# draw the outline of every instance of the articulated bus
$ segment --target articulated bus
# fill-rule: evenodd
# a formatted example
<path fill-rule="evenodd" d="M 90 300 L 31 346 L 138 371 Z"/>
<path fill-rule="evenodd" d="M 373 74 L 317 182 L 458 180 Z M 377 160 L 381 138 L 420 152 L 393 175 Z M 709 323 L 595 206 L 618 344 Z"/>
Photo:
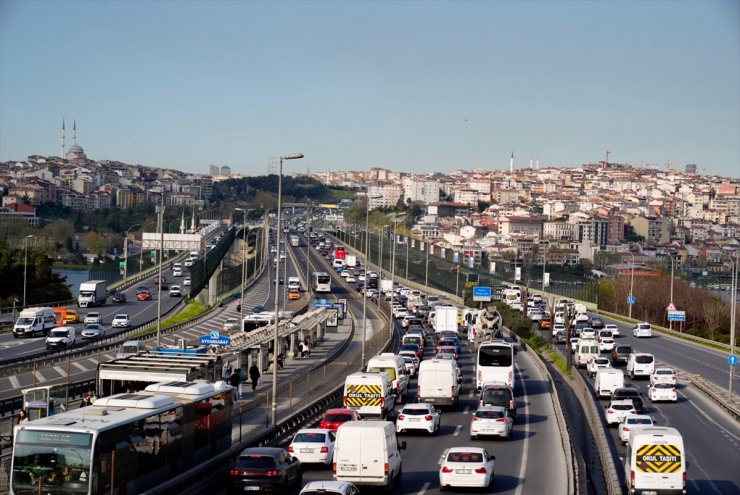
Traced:
<path fill-rule="evenodd" d="M 331 278 L 329 274 L 325 272 L 314 272 L 313 277 L 313 289 L 315 293 L 331 293 Z"/>
<path fill-rule="evenodd" d="M 118 394 L 96 400 L 93 405 L 63 412 L 16 426 L 10 472 L 10 495 L 56 494 L 120 495 L 143 492 L 209 459 L 231 446 L 233 388 L 224 382 L 212 384 L 201 382 L 152 383 L 144 391 Z"/>
<path fill-rule="evenodd" d="M 503 383 L 510 387 L 514 388 L 514 349 L 512 344 L 501 340 L 496 340 L 482 343 L 478 349 L 476 360 L 476 384 L 478 391 L 482 388 L 484 384 L 494 382 Z"/>

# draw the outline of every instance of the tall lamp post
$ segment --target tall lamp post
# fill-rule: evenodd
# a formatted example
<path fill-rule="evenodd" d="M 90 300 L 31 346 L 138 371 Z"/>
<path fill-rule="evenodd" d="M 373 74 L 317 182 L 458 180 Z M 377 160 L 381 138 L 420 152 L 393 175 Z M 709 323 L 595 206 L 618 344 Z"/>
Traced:
<path fill-rule="evenodd" d="M 674 270 L 675 262 L 674 257 L 672 254 L 668 254 L 671 260 L 671 270 L 670 293 L 670 303 L 672 306 L 674 302 L 673 298 L 674 278 Z M 669 317 L 669 329 L 672 330 L 672 319 L 671 321 Z"/>
<path fill-rule="evenodd" d="M 429 263 L 429 254 L 432 247 L 432 245 L 428 238 L 427 237 L 425 246 L 426 250 L 425 275 L 425 284 L 424 284 L 428 291 L 428 285 Z"/>
<path fill-rule="evenodd" d="M 236 207 L 233 211 L 241 211 L 243 220 L 242 222 L 243 238 L 242 267 L 242 272 L 240 294 L 240 327 L 243 332 L 244 329 L 244 305 L 246 270 L 247 265 L 246 260 L 248 252 L 246 216 L 246 212 L 244 209 Z"/>
<path fill-rule="evenodd" d="M 135 224 L 128 228 L 125 235 L 124 244 L 124 273 L 123 275 L 124 281 L 127 277 L 127 267 L 128 247 L 128 236 L 131 230 L 132 229 L 138 226 L 141 226 L 141 224 Z"/>
<path fill-rule="evenodd" d="M 735 356 L 735 335 L 736 317 L 737 303 L 738 285 L 740 282 L 740 260 L 738 257 L 738 252 L 736 250 L 734 264 L 731 258 L 732 275 L 731 278 L 731 290 L 730 294 L 731 298 L 730 321 L 730 356 Z M 729 375 L 728 398 L 729 402 L 733 403 L 733 387 L 735 368 L 732 364 L 730 364 Z"/>
<path fill-rule="evenodd" d="M 161 202 L 160 206 L 158 206 L 157 211 L 159 215 L 159 219 L 158 223 L 160 236 L 159 250 L 158 289 L 157 312 L 157 332 L 156 336 L 157 342 L 157 348 L 160 348 L 161 340 L 161 311 L 162 289 L 162 271 L 164 244 L 164 191 L 162 191 Z"/>
<path fill-rule="evenodd" d="M 634 269 L 635 261 L 634 254 L 630 252 L 631 258 L 631 267 L 630 286 L 628 310 L 628 318 L 631 319 L 632 317 L 632 308 L 634 304 L 633 287 L 634 289 Z"/>
<path fill-rule="evenodd" d="M 395 255 L 397 240 L 397 225 L 403 220 L 395 219 L 393 221 L 393 234 L 391 252 L 391 296 L 389 314 L 389 320 L 391 324 L 391 331 L 393 331 L 394 327 L 393 307 L 394 303 L 395 289 Z"/>
<path fill-rule="evenodd" d="M 276 257 L 275 278 L 275 318 L 273 348 L 273 358 L 272 367 L 273 367 L 272 380 L 271 426 L 276 426 L 277 422 L 277 361 L 279 341 L 279 291 L 280 257 L 280 237 L 282 233 L 281 227 L 282 190 L 283 160 L 299 159 L 305 156 L 300 153 L 295 153 L 286 155 L 280 157 L 278 185 L 277 226 L 276 224 L 278 252 Z"/>
<path fill-rule="evenodd" d="M 24 274 L 23 297 L 23 302 L 22 307 L 26 307 L 27 280 L 27 265 L 28 243 L 29 239 L 33 238 L 35 235 L 27 235 L 24 240 Z"/>
<path fill-rule="evenodd" d="M 366 362 L 366 350 L 365 352 L 367 335 L 367 320 L 366 316 L 367 312 L 367 290 L 369 255 L 369 223 L 370 199 L 378 199 L 383 196 L 376 196 L 372 197 L 367 196 L 365 232 L 364 250 L 364 275 L 363 306 L 362 320 L 363 322 L 363 333 L 361 349 L 361 363 L 363 370 Z"/>

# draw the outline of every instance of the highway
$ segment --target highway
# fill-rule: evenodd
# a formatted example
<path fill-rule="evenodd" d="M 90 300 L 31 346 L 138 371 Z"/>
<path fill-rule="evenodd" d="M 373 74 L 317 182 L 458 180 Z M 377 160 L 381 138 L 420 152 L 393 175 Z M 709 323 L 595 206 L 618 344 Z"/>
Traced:
<path fill-rule="evenodd" d="M 737 467 L 740 456 L 740 427 L 728 414 L 699 390 L 691 386 L 687 380 L 679 378 L 678 403 L 651 403 L 648 394 L 649 379 L 630 380 L 625 372 L 625 383 L 634 385 L 642 392 L 646 415 L 650 414 L 659 426 L 675 427 L 683 435 L 688 461 L 688 493 L 703 494 L 727 494 L 740 492 L 740 474 Z M 632 326 L 605 318 L 606 323 L 615 323 L 619 325 L 621 337 L 617 338 L 617 344 L 630 344 L 635 352 L 648 352 L 654 354 L 657 362 L 655 367 L 669 367 L 691 373 L 709 373 L 716 378 L 720 376 L 714 363 L 718 363 L 720 351 L 715 351 L 655 333 L 653 337 L 637 339 L 632 336 Z M 622 462 L 618 458 L 623 450 L 619 441 L 616 426 L 609 428 L 612 452 L 616 460 L 617 469 L 623 474 Z M 563 344 L 555 346 L 562 354 L 566 350 Z M 581 370 L 582 375 L 592 385 L 592 380 Z M 601 404 L 606 406 L 609 402 L 602 399 Z M 617 367 L 625 370 L 624 364 Z"/>

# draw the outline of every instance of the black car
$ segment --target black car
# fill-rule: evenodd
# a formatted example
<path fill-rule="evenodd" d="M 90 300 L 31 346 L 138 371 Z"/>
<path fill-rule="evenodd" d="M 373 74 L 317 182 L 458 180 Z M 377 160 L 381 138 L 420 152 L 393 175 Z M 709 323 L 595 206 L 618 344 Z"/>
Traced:
<path fill-rule="evenodd" d="M 506 408 L 510 417 L 516 419 L 516 401 L 514 395 L 513 389 L 503 384 L 490 384 L 483 387 L 479 395 L 479 406 L 487 405 L 498 406 Z"/>
<path fill-rule="evenodd" d="M 634 351 L 630 345 L 618 345 L 613 348 L 612 354 L 612 360 L 614 364 L 621 363 L 627 363 L 630 354 Z"/>
<path fill-rule="evenodd" d="M 592 316 L 589 321 L 591 329 L 592 328 L 598 330 L 598 329 L 602 329 L 605 327 L 605 323 L 603 319 L 599 317 L 595 316 Z"/>
<path fill-rule="evenodd" d="M 113 303 L 125 303 L 127 302 L 126 295 L 125 293 L 121 292 L 116 292 L 111 295 L 111 299 Z"/>
<path fill-rule="evenodd" d="M 268 447 L 260 447 L 256 448 L 248 448 L 242 451 L 230 469 L 229 474 L 229 486 L 228 493 L 233 494 L 254 491 L 269 491 L 277 493 L 286 493 L 292 488 L 300 489 L 302 485 L 302 474 L 300 461 L 291 455 L 284 448 Z"/>
<path fill-rule="evenodd" d="M 636 388 L 630 387 L 624 387 L 615 389 L 612 394 L 612 400 L 632 399 L 637 414 L 642 414 L 643 410 L 643 403 L 642 398 L 640 392 Z"/>

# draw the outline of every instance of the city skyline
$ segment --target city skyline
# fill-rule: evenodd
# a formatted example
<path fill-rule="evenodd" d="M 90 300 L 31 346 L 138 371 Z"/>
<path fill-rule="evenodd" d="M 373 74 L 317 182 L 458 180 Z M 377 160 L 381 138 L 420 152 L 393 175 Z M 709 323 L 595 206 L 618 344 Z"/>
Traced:
<path fill-rule="evenodd" d="M 731 1 L 627 4 L 620 2 L 468 2 L 332 3 L 328 2 L 232 3 L 173 3 L 73 2 L 5 2 L 0 4 L 0 161 L 21 160 L 32 154 L 57 155 L 62 118 L 77 122 L 79 143 L 90 157 L 204 173 L 210 164 L 228 165 L 235 174 L 260 175 L 278 153 L 303 152 L 307 158 L 285 168 L 287 173 L 387 168 L 412 173 L 443 172 L 459 169 L 508 169 L 512 149 L 519 169 L 538 159 L 540 167 L 564 167 L 602 160 L 609 149 L 609 162 L 666 166 L 682 170 L 687 163 L 696 163 L 701 174 L 740 177 L 740 41 L 739 4 Z"/>

